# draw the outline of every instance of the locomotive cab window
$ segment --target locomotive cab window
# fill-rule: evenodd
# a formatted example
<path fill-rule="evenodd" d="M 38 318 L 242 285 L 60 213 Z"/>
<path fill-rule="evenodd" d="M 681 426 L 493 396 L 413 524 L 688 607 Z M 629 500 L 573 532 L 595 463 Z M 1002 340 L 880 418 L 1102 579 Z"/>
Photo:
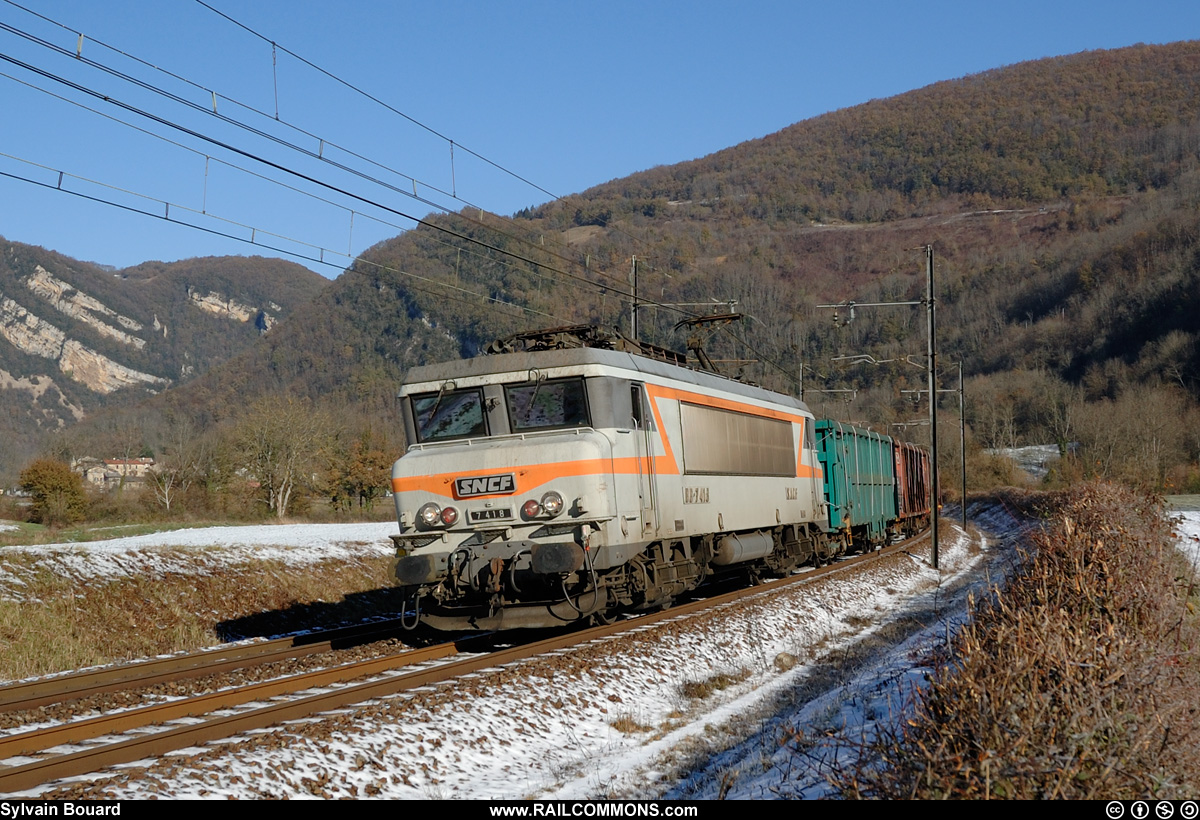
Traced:
<path fill-rule="evenodd" d="M 591 426 L 583 378 L 573 378 L 553 381 L 543 381 L 517 386 L 508 386 L 505 390 L 512 432 L 559 428 Z"/>
<path fill-rule="evenodd" d="M 417 437 L 420 442 L 426 443 L 488 435 L 485 417 L 482 392 L 479 388 L 426 394 L 412 397 L 412 409 L 417 428 Z"/>
<path fill-rule="evenodd" d="M 655 431 L 655 423 L 653 412 L 652 401 L 647 394 L 644 383 L 635 382 L 630 384 L 631 420 L 636 429 Z"/>

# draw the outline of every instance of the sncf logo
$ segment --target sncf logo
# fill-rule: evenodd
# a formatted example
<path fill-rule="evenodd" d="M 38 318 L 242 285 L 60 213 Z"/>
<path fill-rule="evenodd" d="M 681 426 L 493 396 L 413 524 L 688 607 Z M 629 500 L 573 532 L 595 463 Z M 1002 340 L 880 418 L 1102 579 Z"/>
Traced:
<path fill-rule="evenodd" d="M 500 494 L 510 494 L 515 492 L 515 479 L 513 474 L 504 474 L 491 476 L 457 478 L 454 483 L 456 497 L 463 498 L 481 495 Z"/>

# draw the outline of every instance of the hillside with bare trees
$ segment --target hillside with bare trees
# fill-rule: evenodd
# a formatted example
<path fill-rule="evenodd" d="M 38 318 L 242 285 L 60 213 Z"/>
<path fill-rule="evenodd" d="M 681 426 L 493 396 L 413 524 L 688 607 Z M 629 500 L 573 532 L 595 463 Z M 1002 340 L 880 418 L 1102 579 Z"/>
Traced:
<path fill-rule="evenodd" d="M 1053 479 L 1100 474 L 1154 487 L 1198 485 L 1200 359 L 1195 323 L 1200 291 L 1200 42 L 1078 54 L 1009 66 L 824 115 L 706 157 L 650 170 L 504 218 L 472 209 L 444 217 L 374 247 L 288 322 L 228 363 L 161 395 L 144 407 L 147 447 L 161 447 L 154 418 L 185 416 L 204 430 L 233 426 L 241 409 L 263 395 L 287 395 L 329 407 L 363 427 L 399 431 L 392 395 L 407 367 L 477 353 L 492 339 L 515 331 L 581 322 L 628 327 L 632 259 L 638 259 L 641 336 L 652 342 L 682 350 L 688 334 L 674 325 L 689 314 L 737 310 L 745 319 L 703 340 L 728 373 L 797 394 L 803 362 L 805 397 L 820 414 L 880 424 L 901 423 L 921 413 L 903 391 L 923 386 L 923 373 L 909 361 L 924 353 L 924 315 L 916 308 L 858 309 L 854 321 L 836 327 L 827 303 L 919 300 L 925 296 L 922 246 L 936 249 L 942 386 L 955 387 L 957 361 L 965 363 L 969 444 L 981 483 L 998 478 L 978 448 L 1056 442 L 1067 455 Z M 851 355 L 881 364 L 847 364 Z M 956 459 L 956 441 L 942 451 Z"/>

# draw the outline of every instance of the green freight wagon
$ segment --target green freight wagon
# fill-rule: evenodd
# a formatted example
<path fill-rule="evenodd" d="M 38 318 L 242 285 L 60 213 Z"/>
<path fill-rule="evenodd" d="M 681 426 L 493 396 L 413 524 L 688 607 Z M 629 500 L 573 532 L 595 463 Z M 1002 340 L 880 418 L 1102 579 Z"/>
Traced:
<path fill-rule="evenodd" d="M 890 523 L 897 519 L 895 465 L 891 437 L 831 420 L 822 420 L 815 423 L 819 459 L 824 471 L 824 490 L 829 512 L 829 530 L 834 536 L 840 532 L 853 550 L 868 550 L 887 542 Z"/>

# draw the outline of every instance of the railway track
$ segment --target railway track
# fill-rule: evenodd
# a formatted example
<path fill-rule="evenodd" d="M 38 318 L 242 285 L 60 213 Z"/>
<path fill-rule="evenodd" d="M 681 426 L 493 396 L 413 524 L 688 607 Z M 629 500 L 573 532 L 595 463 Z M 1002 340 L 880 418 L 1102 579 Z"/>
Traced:
<path fill-rule="evenodd" d="M 174 681 L 180 681 L 325 652 L 376 640 L 396 634 L 400 631 L 400 620 L 395 619 L 341 628 L 140 661 L 0 686 L 0 712 L 21 711 L 104 693 Z"/>
<path fill-rule="evenodd" d="M 472 637 L 186 698 L 0 736 L 0 793 L 20 792 L 56 780 L 168 753 L 172 751 L 422 687 L 582 644 L 729 605 L 746 597 L 821 578 L 910 547 L 927 536 L 922 535 L 868 554 L 849 557 L 820 569 L 672 607 L 666 610 L 520 645 L 484 651 L 484 635 Z M 7 711 L 22 703 L 52 703 L 80 696 L 79 691 L 112 691 L 164 680 L 192 678 L 239 666 L 269 662 L 263 658 L 293 650 L 328 651 L 333 642 L 350 638 L 345 634 L 296 646 L 294 638 L 176 658 L 176 674 L 157 660 L 102 671 L 104 681 L 86 681 L 83 674 L 24 684 L 0 688 L 0 702 Z M 257 655 L 238 654 L 253 647 L 262 648 Z M 75 678 L 77 689 L 64 685 Z"/>

